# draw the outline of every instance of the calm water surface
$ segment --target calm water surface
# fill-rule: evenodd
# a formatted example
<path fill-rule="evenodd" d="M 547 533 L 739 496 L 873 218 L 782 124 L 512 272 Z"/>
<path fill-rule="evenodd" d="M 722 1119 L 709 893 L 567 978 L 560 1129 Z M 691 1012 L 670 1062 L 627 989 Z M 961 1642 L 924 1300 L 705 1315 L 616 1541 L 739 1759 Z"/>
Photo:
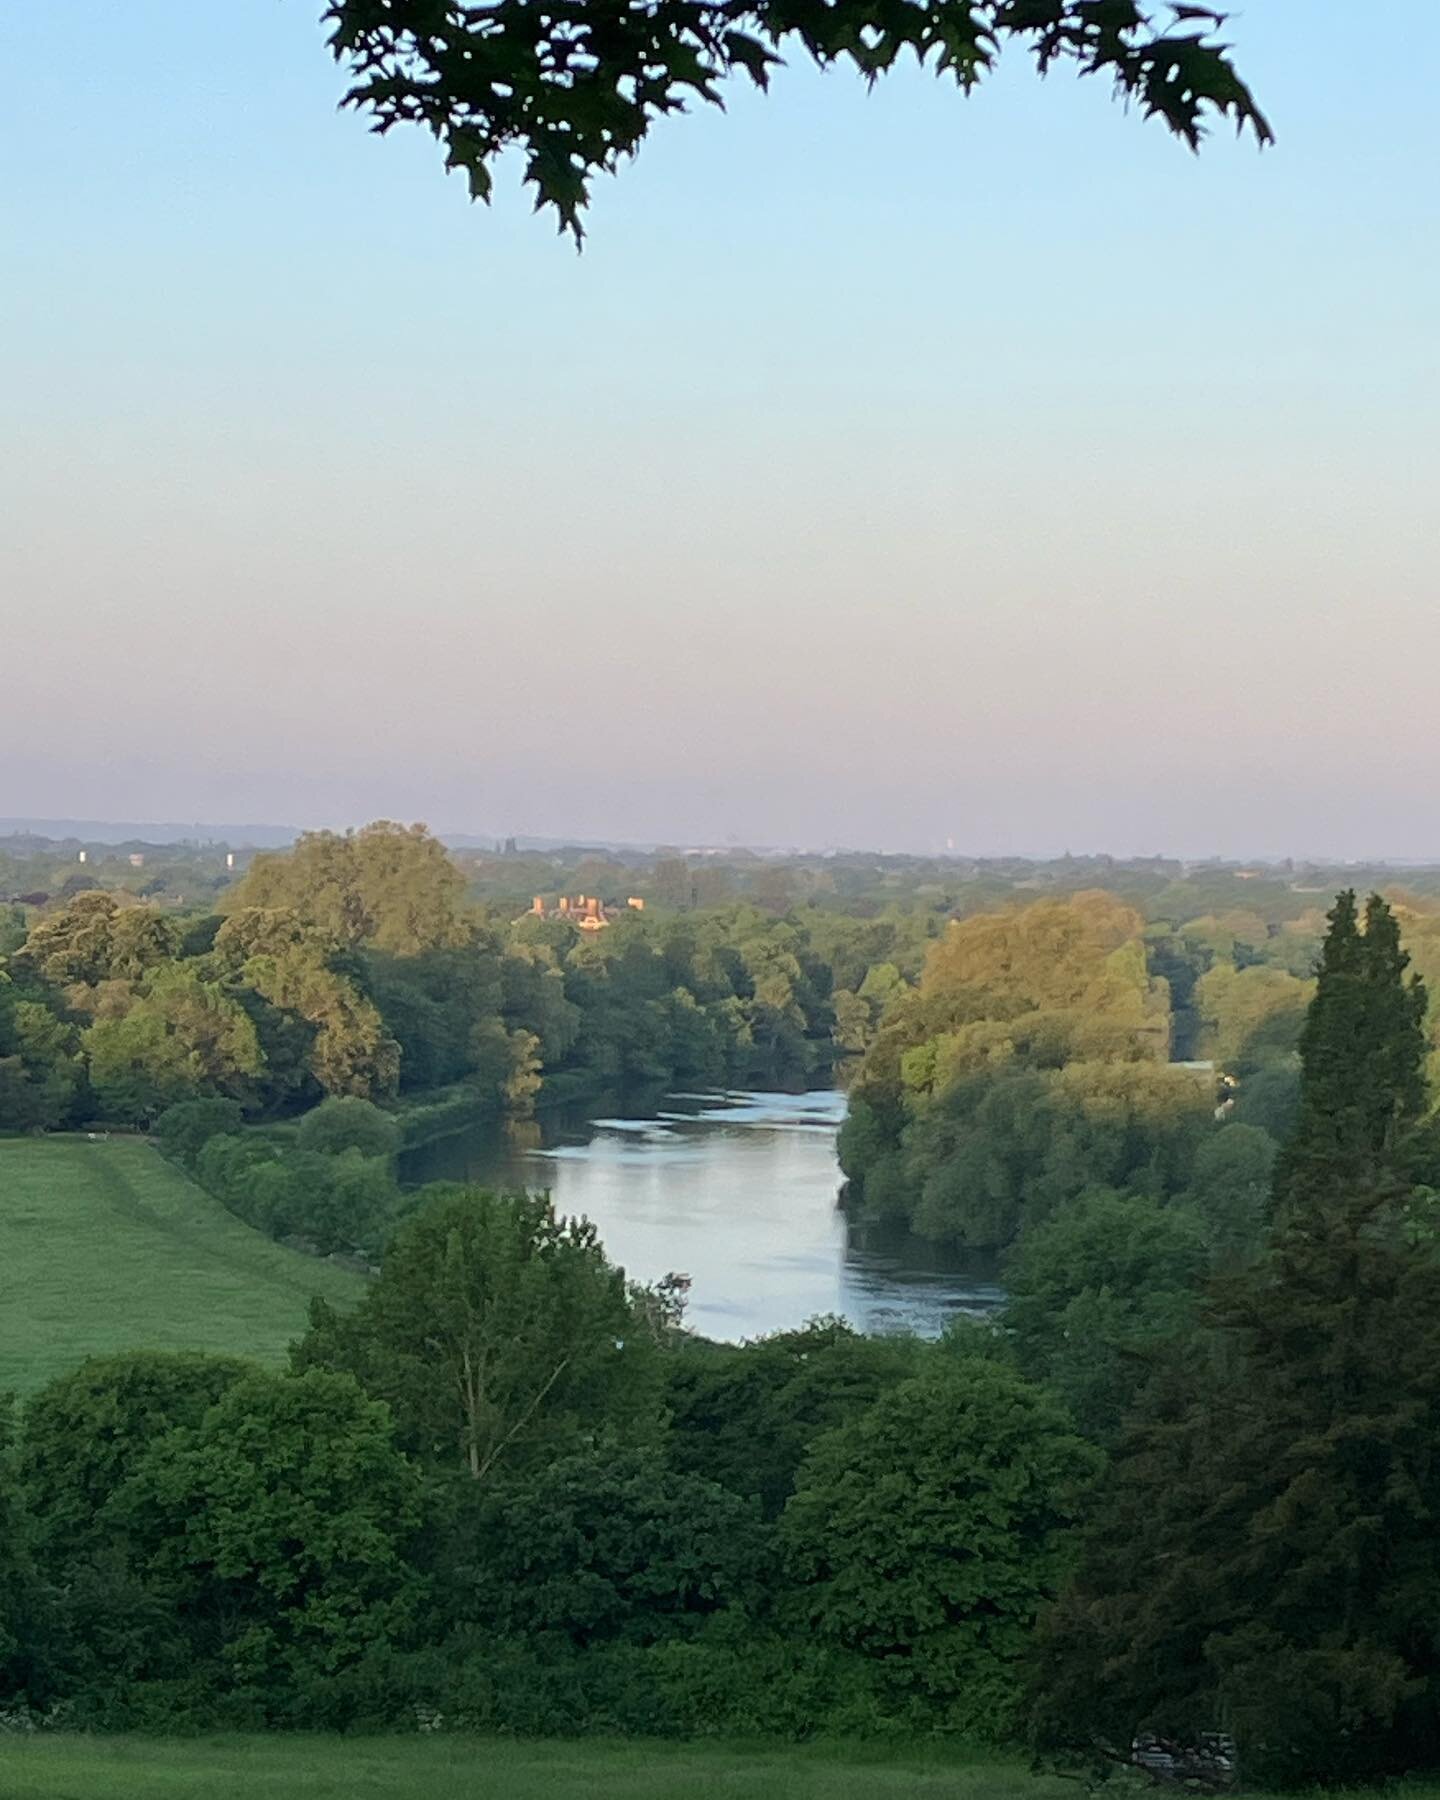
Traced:
<path fill-rule="evenodd" d="M 946 1256 L 906 1235 L 852 1232 L 836 1205 L 842 1179 L 835 1144 L 845 1105 L 843 1093 L 825 1091 L 797 1095 L 758 1092 L 670 1096 L 648 1117 L 606 1117 L 555 1125 L 459 1133 L 412 1152 L 401 1164 L 405 1180 L 461 1179 L 551 1191 L 558 1211 L 594 1220 L 611 1256 L 635 1279 L 652 1280 L 674 1270 L 692 1277 L 688 1323 L 706 1336 L 734 1340 L 800 1324 L 817 1314 L 840 1313 L 863 1331 L 906 1329 L 934 1335 L 953 1314 L 993 1311 L 1003 1297 L 991 1266 Z"/>

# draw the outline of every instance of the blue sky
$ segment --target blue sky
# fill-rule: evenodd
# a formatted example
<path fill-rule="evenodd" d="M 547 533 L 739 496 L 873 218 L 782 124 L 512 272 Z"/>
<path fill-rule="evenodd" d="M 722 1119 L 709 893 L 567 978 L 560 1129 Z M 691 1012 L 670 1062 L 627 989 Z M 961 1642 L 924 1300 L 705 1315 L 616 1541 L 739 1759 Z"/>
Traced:
<path fill-rule="evenodd" d="M 0 713 L 0 814 L 347 822 L 387 813 L 463 830 L 972 849 L 1440 857 L 1440 114 L 1432 103 L 1440 18 L 1435 0 L 1253 0 L 1228 31 L 1280 138 L 1267 154 L 1217 135 L 1198 160 L 1091 84 L 1033 78 L 1017 55 L 974 99 L 910 70 L 875 87 L 794 66 L 771 91 L 659 127 L 636 162 L 599 189 L 579 258 L 503 174 L 493 209 L 472 208 L 423 137 L 374 138 L 335 106 L 344 83 L 303 0 L 44 0 L 0 19 L 0 267 L 0 586 L 9 679 Z"/>

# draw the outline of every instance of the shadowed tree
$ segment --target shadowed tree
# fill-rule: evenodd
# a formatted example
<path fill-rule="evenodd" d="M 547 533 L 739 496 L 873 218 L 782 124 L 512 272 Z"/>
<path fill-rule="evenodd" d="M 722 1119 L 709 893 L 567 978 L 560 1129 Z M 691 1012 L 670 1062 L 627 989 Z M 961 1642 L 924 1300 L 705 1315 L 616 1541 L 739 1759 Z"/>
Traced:
<path fill-rule="evenodd" d="M 1336 900 L 1319 967 L 1317 990 L 1300 1038 L 1303 1073 L 1297 1126 L 1277 1165 L 1275 1195 L 1280 1208 L 1322 1202 L 1382 1183 L 1404 1180 L 1417 1124 L 1425 1108 L 1425 988 L 1418 976 L 1407 976 L 1410 958 L 1401 946 L 1397 921 L 1387 903 L 1376 894 L 1367 901 L 1362 934 L 1354 892 L 1345 892 Z"/>

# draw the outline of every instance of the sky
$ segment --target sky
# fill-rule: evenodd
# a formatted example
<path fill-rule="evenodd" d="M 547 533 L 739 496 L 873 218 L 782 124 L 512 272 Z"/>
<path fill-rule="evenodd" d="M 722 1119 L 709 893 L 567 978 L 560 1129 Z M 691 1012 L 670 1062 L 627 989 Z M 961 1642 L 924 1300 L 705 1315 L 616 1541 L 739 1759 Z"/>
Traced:
<path fill-rule="evenodd" d="M 910 69 L 876 85 L 792 65 L 771 88 L 657 127 L 636 161 L 599 185 L 583 256 L 531 210 L 512 168 L 490 209 L 472 206 L 426 137 L 374 137 L 349 113 L 310 0 L 50 0 L 0 11 L 0 815 L 339 824 L 385 815 L 473 833 L 927 850 L 1440 859 L 1440 117 L 1436 0 L 1249 0 L 1226 30 L 1279 139 L 1267 153 L 1218 133 L 1197 158 L 1090 82 L 1035 77 L 1017 53 L 974 98 Z"/>

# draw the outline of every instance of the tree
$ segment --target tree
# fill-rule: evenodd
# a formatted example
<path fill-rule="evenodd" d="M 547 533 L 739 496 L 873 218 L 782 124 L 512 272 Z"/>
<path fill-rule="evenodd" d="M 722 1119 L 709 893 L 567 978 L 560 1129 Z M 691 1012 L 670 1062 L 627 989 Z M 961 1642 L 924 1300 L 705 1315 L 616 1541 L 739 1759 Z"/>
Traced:
<path fill-rule="evenodd" d="M 923 1349 L 913 1338 L 861 1336 L 840 1319 L 819 1319 L 798 1330 L 776 1333 L 743 1347 L 686 1342 L 665 1367 L 671 1459 L 679 1470 L 719 1482 L 739 1494 L 758 1499 L 765 1518 L 776 1518 L 792 1493 L 799 1469 L 811 1444 L 823 1434 L 857 1415 L 916 1372 Z"/>
<path fill-rule="evenodd" d="M 1019 1376 L 993 1362 L 966 1359 L 910 1379 L 813 1445 L 781 1520 L 797 1629 L 882 1660 L 903 1696 L 935 1712 L 945 1724 L 982 1738 L 1003 1738 L 1013 1733 L 1022 1700 L 1021 1672 L 1036 1614 L 1057 1592 L 1068 1565 L 1067 1533 L 1076 1517 L 1081 1491 L 1099 1466 L 1098 1453 L 1077 1437 L 1059 1405 Z"/>
<path fill-rule="evenodd" d="M 364 1156 L 357 1148 L 329 1154 L 300 1150 L 255 1164 L 241 1173 L 240 1211 L 253 1222 L 276 1237 L 296 1237 L 323 1253 L 341 1252 L 374 1255 L 381 1251 L 391 1219 L 400 1208 L 400 1195 L 387 1159 Z"/>
<path fill-rule="evenodd" d="M 183 1042 L 167 1029 L 164 1018 L 150 1009 L 137 1009 L 127 1016 L 100 1020 L 85 1033 L 84 1043 L 91 1083 L 102 1117 L 115 1123 L 144 1127 L 168 1108 L 201 1095 L 204 1091 Z"/>
<path fill-rule="evenodd" d="M 348 1371 L 392 1406 L 404 1443 L 442 1465 L 457 1457 L 477 1480 L 546 1446 L 602 1430 L 617 1403 L 625 1404 L 626 1377 L 644 1359 L 645 1343 L 627 1301 L 623 1272 L 610 1266 L 589 1222 L 558 1219 L 547 1198 L 525 1194 L 505 1195 L 449 1184 L 434 1184 L 421 1210 L 394 1233 L 380 1273 L 355 1311 L 343 1318 L 317 1300 L 309 1331 L 296 1350 L 297 1367 L 323 1366 Z"/>
<path fill-rule="evenodd" d="M 683 909 L 693 907 L 695 900 L 693 872 L 684 858 L 665 858 L 657 861 L 651 876 L 651 883 L 657 904 L 668 908 Z"/>
<path fill-rule="evenodd" d="M 212 1680 L 259 1704 L 267 1721 L 301 1724 L 315 1718 L 311 1693 L 359 1659 L 372 1644 L 402 1637 L 413 1605 L 416 1575 L 407 1550 L 421 1519 L 422 1477 L 394 1445 L 389 1414 L 347 1377 L 316 1369 L 295 1377 L 254 1370 L 229 1386 L 197 1423 L 174 1429 L 153 1443 L 111 1505 L 113 1519 L 128 1532 L 142 1583 L 166 1596 L 182 1622 L 195 1661 L 212 1665 Z"/>
<path fill-rule="evenodd" d="M 268 1005 L 308 1026 L 307 1060 L 312 1077 L 325 1092 L 370 1097 L 392 1093 L 399 1080 L 400 1051 L 394 1039 L 387 1034 L 380 1013 L 345 969 L 341 942 L 320 926 L 309 924 L 292 908 L 245 908 L 234 912 L 216 934 L 213 962 L 230 981 L 248 987 Z"/>
<path fill-rule="evenodd" d="M 1322 951 L 1316 991 L 1301 1036 L 1302 1081 L 1297 1125 L 1276 1169 L 1276 1201 L 1283 1206 L 1373 1191 L 1380 1180 L 1403 1180 L 1408 1150 L 1425 1106 L 1425 988 L 1418 975 L 1405 979 L 1410 957 L 1401 947 L 1398 924 L 1388 904 L 1377 894 L 1369 897 L 1362 934 L 1353 891 L 1338 896 Z"/>
<path fill-rule="evenodd" d="M 106 1118 L 147 1124 L 168 1107 L 186 1100 L 217 1095 L 247 1099 L 264 1065 L 255 1026 L 244 1009 L 220 984 L 204 980 L 193 964 L 177 963 L 155 970 L 144 992 L 116 1016 L 100 1017 L 84 1036 L 91 1082 Z"/>
<path fill-rule="evenodd" d="M 653 1449 L 574 1453 L 544 1467 L 481 1487 L 466 1520 L 458 1565 L 444 1575 L 452 1606 L 491 1633 L 564 1642 L 579 1648 L 611 1639 L 641 1644 L 685 1634 L 722 1609 L 756 1600 L 771 1572 L 771 1542 L 753 1503 L 700 1476 L 674 1472 Z"/>
<path fill-rule="evenodd" d="M 383 954 L 408 956 L 465 945 L 472 929 L 463 915 L 464 878 L 423 824 L 407 826 L 378 820 L 352 833 L 313 832 L 304 834 L 291 851 L 257 856 L 227 900 L 227 911 L 287 909 L 347 947 L 364 944 Z"/>
<path fill-rule="evenodd" d="M 19 1491 L 14 1462 L 11 1423 L 8 1403 L 0 1420 L 0 1708 L 6 1708 L 25 1696 L 33 1681 L 41 1651 L 39 1622 L 40 1604 L 38 1585 L 23 1527 L 23 1500 Z"/>
<path fill-rule="evenodd" d="M 1270 1196 L 1278 1144 L 1267 1131 L 1246 1123 L 1230 1122 L 1200 1145 L 1195 1158 L 1191 1181 L 1178 1205 L 1198 1222 L 1216 1259 L 1223 1263 L 1249 1260 L 1263 1248 L 1270 1215 Z"/>
<path fill-rule="evenodd" d="M 108 980 L 135 980 L 176 956 L 181 936 L 179 923 L 152 907 L 123 904 L 110 892 L 82 891 L 66 907 L 36 923 L 16 957 L 17 964 L 58 987 L 93 986 Z"/>
<path fill-rule="evenodd" d="M 400 1044 L 402 1087 L 431 1089 L 463 1079 L 473 1072 L 472 1035 L 478 1024 L 500 1023 L 503 1004 L 502 948 L 496 935 L 477 928 L 471 940 L 462 946 L 399 955 L 367 950 L 363 958 L 363 986 L 382 1015 L 386 1031 Z"/>
<path fill-rule="evenodd" d="M 872 82 L 908 53 L 969 91 L 990 72 L 1004 43 L 1014 40 L 1033 55 L 1042 73 L 1059 63 L 1106 78 L 1122 98 L 1196 148 L 1212 114 L 1268 143 L 1269 127 L 1226 52 L 1210 35 L 1223 16 L 1204 7 L 1174 6 L 1174 24 L 1161 26 L 1133 0 L 1100 6 L 1089 0 L 931 0 L 881 15 L 861 0 L 816 9 L 787 0 L 702 0 L 671 10 L 643 0 L 594 0 L 538 20 L 517 0 L 476 7 L 425 0 L 330 0 L 325 12 L 332 51 L 355 77 L 345 103 L 367 112 L 381 134 L 404 122 L 422 125 L 445 148 L 447 168 L 464 170 L 472 198 L 489 200 L 494 159 L 512 145 L 525 153 L 524 178 L 578 243 L 591 180 L 636 152 L 654 120 L 685 109 L 695 98 L 721 106 L 723 82 L 739 76 L 761 89 L 791 47 L 823 67 L 847 63 Z"/>
<path fill-rule="evenodd" d="M 1202 1055 L 1215 1059 L 1225 1070 L 1242 1076 L 1266 1064 L 1281 1061 L 1295 1050 L 1312 990 L 1311 984 L 1274 967 L 1259 965 L 1238 969 L 1221 964 L 1202 976 L 1194 988 L 1194 1004 L 1200 1018 Z"/>
<path fill-rule="evenodd" d="M 24 910 L 20 906 L 11 904 L 0 904 L 0 957 L 7 957 L 23 945 L 28 931 Z"/>
<path fill-rule="evenodd" d="M 1282 1062 L 1267 1065 L 1240 1082 L 1231 1119 L 1232 1124 L 1262 1129 L 1278 1146 L 1286 1143 L 1294 1134 L 1298 1109 L 1300 1085 L 1300 1061 L 1298 1053 Z"/>
<path fill-rule="evenodd" d="M 856 993 L 842 989 L 833 993 L 832 1000 L 835 1016 L 834 1037 L 839 1048 L 849 1053 L 859 1053 L 865 1050 L 872 1039 L 874 1022 L 870 1007 Z"/>
<path fill-rule="evenodd" d="M 1099 1191 L 1086 1195 L 1027 1233 L 1004 1265 L 1008 1297 L 1004 1317 L 1022 1372 L 1052 1388 L 1087 1435 L 1108 1443 L 1147 1376 L 1155 1350 L 1189 1330 L 1209 1260 L 1202 1222 L 1178 1207 L 1163 1208 L 1140 1196 Z"/>
<path fill-rule="evenodd" d="M 217 982 L 206 980 L 194 964 L 176 963 L 155 970 L 131 1012 L 157 1016 L 183 1048 L 198 1087 L 233 1098 L 249 1098 L 253 1082 L 263 1073 L 264 1061 L 254 1024 L 240 1003 Z"/>
<path fill-rule="evenodd" d="M 83 1079 L 76 1030 L 40 1000 L 23 998 L 4 973 L 0 971 L 0 1129 L 15 1130 L 50 1129 L 67 1122 Z"/>
<path fill-rule="evenodd" d="M 23 1412 L 18 1444 L 18 1473 L 31 1521 L 36 1554 L 51 1580 L 58 1580 L 74 1561 L 92 1555 L 106 1537 L 106 1507 L 135 1471 L 151 1444 L 180 1425 L 197 1425 L 212 1405 L 249 1370 L 240 1360 L 189 1353 L 136 1352 L 90 1359 L 35 1393 Z"/>

